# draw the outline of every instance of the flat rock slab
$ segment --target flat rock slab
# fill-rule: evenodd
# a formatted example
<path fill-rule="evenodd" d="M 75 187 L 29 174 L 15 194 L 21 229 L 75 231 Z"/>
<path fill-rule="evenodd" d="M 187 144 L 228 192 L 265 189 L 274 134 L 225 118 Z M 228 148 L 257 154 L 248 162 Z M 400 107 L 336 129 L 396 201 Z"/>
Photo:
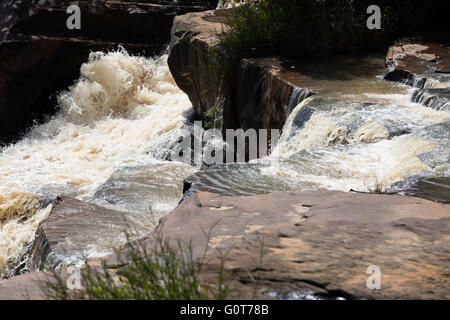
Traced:
<path fill-rule="evenodd" d="M 129 232 L 131 236 L 135 232 L 142 234 L 151 230 L 147 225 L 140 223 L 142 220 L 131 214 L 109 209 L 67 197 L 59 197 L 55 202 L 49 216 L 42 222 L 38 228 L 30 259 L 30 270 L 52 268 L 61 264 L 82 264 L 85 259 L 108 254 L 115 248 L 119 247 L 126 241 L 125 232 Z"/>
<path fill-rule="evenodd" d="M 146 220 L 154 227 L 159 223 L 159 219 L 164 215 L 168 213 L 176 207 L 182 195 L 183 180 L 195 171 L 193 167 L 187 164 L 179 163 L 156 163 L 143 166 L 133 167 L 125 167 L 118 170 L 102 185 L 99 187 L 90 202 L 107 208 L 141 215 Z"/>
<path fill-rule="evenodd" d="M 42 272 L 37 272 L 24 275 L 16 276 L 10 279 L 4 280 L 0 280 L 0 300 L 24 300 L 28 299 L 33 300 L 40 300 L 45 299 L 45 295 L 39 284 L 40 281 L 45 281 L 48 275 Z"/>
<path fill-rule="evenodd" d="M 303 297 L 311 292 L 319 297 L 338 298 L 411 299 L 450 299 L 450 206 L 408 196 L 349 193 L 333 191 L 299 191 L 244 197 L 229 197 L 208 193 L 198 193 L 190 197 L 163 219 L 157 233 L 174 240 L 191 241 L 195 257 L 201 257 L 207 242 L 205 234 L 211 231 L 205 276 L 213 278 L 222 254 L 227 252 L 225 266 L 230 272 L 230 282 L 237 287 L 239 298 L 252 298 L 255 287 L 258 298 L 282 297 Z M 368 290 L 367 283 L 368 277 L 367 268 L 372 265 L 379 266 L 381 273 L 381 290 Z M 150 246 L 153 240 L 150 236 L 146 241 Z M 252 281 L 249 271 L 256 282 Z M 261 260 L 261 248 L 264 252 Z"/>
<path fill-rule="evenodd" d="M 48 283 L 55 281 L 54 274 L 49 272 L 32 272 L 32 273 L 16 276 L 9 279 L 0 280 L 0 300 L 39 300 L 50 299 L 49 294 L 51 294 L 46 285 Z M 63 282 L 69 280 L 69 277 L 73 276 L 75 269 L 61 268 L 55 271 L 55 272 Z M 92 260 L 89 264 L 89 268 L 90 272 L 101 274 L 105 273 L 99 260 Z M 116 274 L 111 271 L 107 272 L 113 277 L 114 281 L 118 281 Z M 81 268 L 79 272 L 83 272 Z"/>
<path fill-rule="evenodd" d="M 420 88 L 425 88 L 436 87 L 435 80 L 442 84 L 437 87 L 444 87 L 449 86 L 450 76 L 450 50 L 447 46 L 431 43 L 407 43 L 398 43 L 391 47 L 388 52 L 386 58 L 386 62 L 387 68 L 385 76 L 386 80 L 396 81 L 404 83 L 408 85 Z"/>

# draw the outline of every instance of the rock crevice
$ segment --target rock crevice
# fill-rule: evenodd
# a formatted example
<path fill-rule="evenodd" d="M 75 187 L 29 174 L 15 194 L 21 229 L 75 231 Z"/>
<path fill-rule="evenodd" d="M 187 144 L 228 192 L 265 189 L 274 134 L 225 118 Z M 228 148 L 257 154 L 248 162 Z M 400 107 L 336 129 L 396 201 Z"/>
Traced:
<path fill-rule="evenodd" d="M 290 112 L 299 102 L 315 92 L 284 79 L 282 75 L 287 69 L 280 57 L 253 59 L 242 59 L 235 69 L 221 75 L 215 69 L 214 51 L 219 50 L 220 36 L 227 27 L 226 18 L 231 10 L 218 10 L 198 13 L 191 13 L 176 17 L 174 21 L 168 61 L 171 72 L 178 86 L 189 96 L 198 117 L 206 122 L 211 109 L 219 111 L 223 130 L 241 128 L 245 130 L 250 129 L 282 129 L 285 122 Z"/>

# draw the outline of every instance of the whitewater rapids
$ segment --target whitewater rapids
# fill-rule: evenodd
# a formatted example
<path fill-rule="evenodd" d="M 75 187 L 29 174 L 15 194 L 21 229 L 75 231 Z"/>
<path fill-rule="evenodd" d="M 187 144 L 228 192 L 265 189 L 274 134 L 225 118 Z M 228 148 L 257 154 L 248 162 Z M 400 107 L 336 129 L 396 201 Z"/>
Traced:
<path fill-rule="evenodd" d="M 167 67 L 167 54 L 157 58 L 149 58 L 130 56 L 125 50 L 121 49 L 115 52 L 103 53 L 99 52 L 91 53 L 89 61 L 81 66 L 80 79 L 67 91 L 59 95 L 59 113 L 46 123 L 35 127 L 18 143 L 5 147 L 0 154 L 0 276 L 6 264 L 19 258 L 24 246 L 32 241 L 38 224 L 49 212 L 45 199 L 50 195 L 55 196 L 61 194 L 73 196 L 81 200 L 85 200 L 92 196 L 98 186 L 105 182 L 120 166 L 136 166 L 156 161 L 147 153 L 153 141 L 163 134 L 177 129 L 192 109 L 189 99 L 176 85 Z"/>
<path fill-rule="evenodd" d="M 36 126 L 17 143 L 7 146 L 0 151 L 0 276 L 12 274 L 7 267 L 17 265 L 34 239 L 37 226 L 50 213 L 52 201 L 59 195 L 65 195 L 128 213 L 140 212 L 138 219 L 144 231 L 154 227 L 155 223 L 149 223 L 145 206 L 149 202 L 160 217 L 174 208 L 181 197 L 176 188 L 181 186 L 183 180 L 199 169 L 187 164 L 164 161 L 164 153 L 186 133 L 183 129 L 192 127 L 193 108 L 188 98 L 176 85 L 167 67 L 167 55 L 155 58 L 135 57 L 122 50 L 108 53 L 93 52 L 86 63 L 81 66 L 80 77 L 73 86 L 58 95 L 59 112 L 46 123 Z M 305 74 L 311 74 L 307 88 L 326 88 L 321 93 L 305 100 L 297 106 L 293 105 L 277 146 L 267 158 L 248 163 L 212 166 L 195 174 L 196 180 L 191 190 L 208 191 L 226 195 L 251 195 L 277 191 L 325 189 L 348 191 L 403 191 L 422 178 L 446 178 L 450 176 L 450 111 L 434 109 L 411 101 L 413 89 L 406 86 L 385 81 L 380 76 L 384 69 L 384 59 L 369 57 L 343 64 L 341 60 L 325 62 L 304 67 Z M 145 197 L 148 202 L 140 202 L 131 197 L 120 204 L 111 204 L 94 194 L 103 195 L 113 191 L 109 187 L 122 178 L 120 174 L 142 176 L 143 167 L 156 193 Z M 108 253 L 96 241 L 92 246 L 91 257 Z M 113 245 L 120 245 L 122 238 Z"/>

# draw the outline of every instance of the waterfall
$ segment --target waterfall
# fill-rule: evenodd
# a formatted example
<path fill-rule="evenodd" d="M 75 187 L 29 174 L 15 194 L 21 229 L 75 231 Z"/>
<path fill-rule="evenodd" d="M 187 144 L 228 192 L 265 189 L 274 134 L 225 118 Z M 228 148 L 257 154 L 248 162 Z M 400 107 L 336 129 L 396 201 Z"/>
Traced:
<path fill-rule="evenodd" d="M 286 119 L 290 115 L 293 109 L 301 102 L 305 99 L 306 99 L 308 95 L 310 92 L 307 90 L 297 87 L 295 87 L 292 92 L 288 105 L 286 109 Z"/>
<path fill-rule="evenodd" d="M 90 54 L 89 61 L 80 67 L 80 79 L 66 91 L 60 94 L 58 99 L 60 111 L 46 123 L 35 127 L 20 141 L 1 150 L 0 157 L 0 274 L 7 263 L 19 258 L 25 244 L 33 240 L 35 231 L 40 221 L 46 217 L 46 207 L 57 195 L 70 195 L 82 200 L 89 199 L 100 185 L 106 181 L 119 167 L 144 165 L 155 161 L 149 152 L 153 146 L 161 142 L 159 137 L 164 134 L 168 137 L 179 138 L 176 134 L 169 133 L 180 129 L 192 107 L 187 96 L 176 85 L 167 67 L 167 55 L 155 58 L 148 58 L 132 56 L 122 49 L 107 53 L 95 52 Z"/>
<path fill-rule="evenodd" d="M 450 102 L 447 98 L 439 96 L 440 92 L 439 91 L 445 89 L 435 89 L 423 90 L 417 89 L 419 90 L 415 90 L 412 96 L 411 101 L 422 104 L 428 107 L 436 110 L 445 111 L 450 111 Z"/>

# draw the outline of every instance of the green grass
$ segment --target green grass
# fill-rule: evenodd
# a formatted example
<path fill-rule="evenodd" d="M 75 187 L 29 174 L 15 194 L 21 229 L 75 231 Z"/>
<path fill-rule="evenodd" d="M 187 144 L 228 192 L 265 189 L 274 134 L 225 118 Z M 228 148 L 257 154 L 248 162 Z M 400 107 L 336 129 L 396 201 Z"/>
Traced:
<path fill-rule="evenodd" d="M 154 246 L 150 249 L 138 242 L 128 242 L 124 248 L 116 251 L 121 267 L 114 271 L 104 263 L 100 268 L 86 266 L 81 269 L 81 290 L 69 290 L 65 279 L 58 270 L 54 270 L 51 277 L 40 284 L 49 299 L 66 300 L 76 299 L 81 300 L 85 299 L 94 300 L 187 300 L 226 299 L 230 297 L 232 291 L 227 282 L 227 275 L 223 267 L 224 257 L 217 271 L 217 277 L 213 283 L 201 279 L 200 275 L 205 265 L 206 247 L 204 254 L 200 259 L 194 260 L 191 245 L 180 242 L 176 246 L 170 245 L 169 241 L 158 237 Z"/>

